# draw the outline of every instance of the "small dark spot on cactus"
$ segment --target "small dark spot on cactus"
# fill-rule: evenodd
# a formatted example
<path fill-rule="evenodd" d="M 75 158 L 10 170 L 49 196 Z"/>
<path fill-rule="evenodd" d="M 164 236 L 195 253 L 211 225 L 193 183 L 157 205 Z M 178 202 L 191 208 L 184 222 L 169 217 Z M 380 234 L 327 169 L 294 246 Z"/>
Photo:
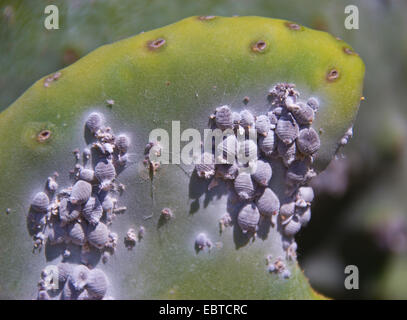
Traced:
<path fill-rule="evenodd" d="M 76 61 L 80 58 L 80 54 L 74 49 L 72 48 L 68 48 L 64 51 L 62 60 L 64 65 L 66 66 L 71 64 Z"/>
<path fill-rule="evenodd" d="M 162 38 L 161 38 L 148 42 L 148 48 L 151 50 L 155 50 L 163 46 L 166 42 L 166 40 Z"/>
<path fill-rule="evenodd" d="M 326 79 L 330 82 L 332 82 L 338 79 L 339 77 L 339 71 L 336 69 L 334 68 L 330 70 L 327 74 Z"/>
<path fill-rule="evenodd" d="M 216 16 L 211 15 L 209 16 L 200 16 L 199 15 L 198 20 L 205 21 L 212 20 L 216 18 Z"/>
<path fill-rule="evenodd" d="M 325 31 L 329 31 L 329 28 L 327 22 L 324 17 L 320 16 L 316 16 L 312 21 L 311 27 L 318 30 Z"/>
<path fill-rule="evenodd" d="M 357 56 L 358 54 L 350 48 L 348 47 L 343 47 L 343 50 L 346 54 L 351 55 L 355 55 Z"/>
<path fill-rule="evenodd" d="M 303 27 L 295 23 L 290 22 L 286 22 L 285 24 L 289 29 L 298 31 L 303 30 Z"/>
<path fill-rule="evenodd" d="M 256 42 L 252 47 L 252 50 L 255 52 L 264 52 L 265 48 L 266 50 L 267 45 L 265 41 L 259 40 L 261 41 Z"/>
<path fill-rule="evenodd" d="M 37 141 L 41 143 L 46 141 L 47 140 L 51 137 L 51 131 L 49 130 L 42 130 L 37 136 Z"/>
<path fill-rule="evenodd" d="M 248 104 L 250 100 L 251 99 L 247 96 L 246 95 L 243 99 L 243 103 L 246 104 Z"/>

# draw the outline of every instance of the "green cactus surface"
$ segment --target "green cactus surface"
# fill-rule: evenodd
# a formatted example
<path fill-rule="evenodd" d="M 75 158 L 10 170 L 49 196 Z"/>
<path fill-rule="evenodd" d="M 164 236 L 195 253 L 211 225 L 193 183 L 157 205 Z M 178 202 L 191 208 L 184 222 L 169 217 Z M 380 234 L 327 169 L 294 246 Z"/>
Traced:
<path fill-rule="evenodd" d="M 316 169 L 323 170 L 336 153 L 341 138 L 354 121 L 362 95 L 364 64 L 350 46 L 327 33 L 313 30 L 288 21 L 259 17 L 194 17 L 99 48 L 58 73 L 40 79 L 0 115 L 0 235 L 0 298 L 34 298 L 37 290 L 36 285 L 43 267 L 60 259 L 54 249 L 39 253 L 32 253 L 33 242 L 27 230 L 26 218 L 33 195 L 43 188 L 47 177 L 59 171 L 59 185 L 70 185 L 68 172 L 73 166 L 72 150 L 86 147 L 83 131 L 86 116 L 94 110 L 103 113 L 115 133 L 126 132 L 131 138 L 131 165 L 117 177 L 127 187 L 119 201 L 127 206 L 127 211 L 113 222 L 111 229 L 119 235 L 118 249 L 108 262 L 100 267 L 107 273 L 114 298 L 136 299 L 317 299 L 322 297 L 312 290 L 296 262 L 287 262 L 292 275 L 288 280 L 268 273 L 265 259 L 270 253 L 273 257 L 284 256 L 280 234 L 272 227 L 267 235 L 238 245 L 240 237 L 235 228 L 228 228 L 220 234 L 218 222 L 225 212 L 227 204 L 226 189 L 223 185 L 207 192 L 207 184 L 191 178 L 193 166 L 164 164 L 152 178 L 142 165 L 144 148 L 153 129 L 162 128 L 171 133 L 172 120 L 179 120 L 182 129 L 195 128 L 202 132 L 207 127 L 208 117 L 216 107 L 226 104 L 239 111 L 246 108 L 255 112 L 267 112 L 267 93 L 272 86 L 282 82 L 295 83 L 301 95 L 318 97 L 321 105 L 312 127 L 320 132 L 321 146 L 315 158 Z M 137 228 L 142 225 L 146 228 L 145 237 L 130 251 L 124 247 L 123 238 L 130 226 Z M 195 234 L 205 231 L 215 245 L 210 251 L 197 253 L 194 249 Z M 160 211 L 166 207 L 173 209 L 174 217 L 164 224 L 160 223 Z M 276 168 L 274 187 L 281 179 Z M 248 104 L 244 104 L 244 97 L 250 97 Z M 111 99 L 115 100 L 113 106 L 106 103 Z"/>

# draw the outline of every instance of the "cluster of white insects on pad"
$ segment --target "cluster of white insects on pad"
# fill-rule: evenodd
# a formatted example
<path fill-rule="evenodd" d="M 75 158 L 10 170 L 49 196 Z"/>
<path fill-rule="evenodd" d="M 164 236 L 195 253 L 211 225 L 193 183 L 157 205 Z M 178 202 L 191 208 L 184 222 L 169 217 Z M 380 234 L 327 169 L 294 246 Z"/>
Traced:
<path fill-rule="evenodd" d="M 268 96 L 270 110 L 265 114 L 256 115 L 246 109 L 238 113 L 226 105 L 217 108 L 210 118 L 210 127 L 232 131 L 218 144 L 211 145 L 210 152 L 204 151 L 199 162 L 194 166 L 198 178 L 210 180 L 209 188 L 214 188 L 222 179 L 230 186 L 239 208 L 235 221 L 244 235 L 255 238 L 261 219 L 267 219 L 281 234 L 286 258 L 267 256 L 267 270 L 271 273 L 278 273 L 284 278 L 289 278 L 291 274 L 284 261 L 296 259 L 297 244 L 294 237 L 311 219 L 311 206 L 314 196 L 313 189 L 306 184 L 316 175 L 312 167 L 314 157 L 320 146 L 320 139 L 312 124 L 320 106 L 318 100 L 313 97 L 304 102 L 293 84 L 279 83 L 270 90 Z M 117 173 L 127 167 L 130 140 L 126 134 L 115 135 L 110 127 L 105 126 L 105 119 L 101 113 L 93 112 L 87 118 L 85 127 L 94 139 L 93 143 L 82 151 L 74 150 L 76 165 L 70 173 L 74 183 L 66 189 L 58 190 L 57 173 L 47 179 L 45 190 L 36 194 L 31 204 L 29 219 L 34 235 L 34 248 L 39 249 L 45 244 L 71 244 L 81 247 L 80 262 L 76 264 L 68 262 L 70 255 L 68 247 L 63 254 L 63 259 L 54 269 L 44 268 L 38 287 L 38 300 L 57 296 L 54 291 L 52 280 L 56 272 L 60 290 L 59 295 L 60 299 L 105 299 L 109 281 L 104 273 L 86 260 L 90 249 L 99 250 L 104 263 L 117 247 L 118 236 L 108 228 L 116 214 L 126 211 L 126 207 L 119 207 L 117 196 L 126 188 L 116 181 Z M 284 189 L 284 196 L 272 188 L 273 165 L 281 163 L 285 171 L 285 183 L 278 188 Z M 144 237 L 145 229 L 141 225 L 139 230 L 130 227 L 124 239 L 126 247 L 131 248 Z M 151 142 L 146 146 L 144 163 L 154 175 L 160 165 L 149 158 L 150 151 L 159 147 L 158 143 Z M 214 246 L 204 231 L 195 237 L 195 248 L 197 252 Z M 220 232 L 235 223 L 227 212 L 219 221 Z M 164 208 L 160 216 L 166 220 L 174 217 L 171 208 Z M 343 146 L 352 135 L 350 130 L 339 143 Z"/>
<path fill-rule="evenodd" d="M 125 190 L 124 185 L 116 181 L 118 171 L 124 170 L 128 161 L 129 137 L 124 134 L 115 135 L 110 127 L 106 126 L 104 117 L 101 113 L 93 112 L 87 118 L 85 128 L 92 138 L 93 142 L 81 152 L 78 148 L 73 151 L 76 161 L 74 169 L 70 171 L 72 185 L 60 190 L 57 181 L 57 173 L 47 179 L 45 190 L 37 193 L 33 199 L 28 217 L 29 229 L 34 235 L 34 249 L 41 249 L 43 245 L 65 245 L 62 261 L 53 268 L 47 267 L 43 270 L 38 287 L 38 299 L 47 299 L 58 296 L 62 299 L 98 299 L 107 298 L 108 280 L 104 272 L 100 268 L 95 268 L 95 264 L 89 260 L 93 250 L 97 253 L 104 263 L 115 250 L 119 236 L 108 229 L 117 214 L 124 212 L 126 207 L 118 207 L 118 196 Z M 79 247 L 80 251 L 79 261 L 70 258 L 73 246 Z M 141 238 L 144 234 L 144 227 L 141 227 L 137 235 Z"/>
<path fill-rule="evenodd" d="M 266 114 L 256 115 L 246 109 L 240 112 L 235 112 L 227 105 L 219 106 L 210 117 L 211 127 L 229 131 L 218 145 L 212 141 L 213 145 L 209 148 L 212 152 L 205 151 L 195 167 L 198 177 L 210 180 L 209 188 L 215 187 L 220 179 L 226 181 L 230 186 L 241 207 L 237 215 L 236 222 L 243 233 L 255 237 L 261 219 L 270 219 L 271 225 L 278 225 L 277 230 L 281 230 L 283 247 L 288 259 L 295 259 L 297 246 L 293 236 L 311 220 L 311 203 L 314 197 L 313 189 L 306 184 L 316 175 L 312 167 L 314 157 L 320 146 L 320 136 L 312 126 L 320 102 L 312 96 L 306 101 L 301 100 L 294 84 L 279 83 L 269 91 L 268 98 L 271 108 Z M 273 172 L 273 164 L 282 161 L 285 171 L 285 183 L 282 187 L 285 192 L 284 197 L 278 195 L 271 187 Z M 271 257 L 267 257 L 268 271 L 281 274 L 286 279 L 290 274 L 281 257 L 276 257 L 274 263 Z M 202 248 L 211 244 L 204 234 L 200 234 L 196 240 L 197 247 Z M 230 216 L 227 212 L 220 220 L 221 231 L 233 222 Z M 241 153 L 245 156 L 242 162 Z"/>

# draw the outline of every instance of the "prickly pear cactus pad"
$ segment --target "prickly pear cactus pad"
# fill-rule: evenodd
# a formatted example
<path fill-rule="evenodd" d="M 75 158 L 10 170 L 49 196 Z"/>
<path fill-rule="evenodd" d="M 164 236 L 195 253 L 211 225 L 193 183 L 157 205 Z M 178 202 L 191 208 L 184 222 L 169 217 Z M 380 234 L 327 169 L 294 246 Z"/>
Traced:
<path fill-rule="evenodd" d="M 340 147 L 348 141 L 362 95 L 364 63 L 349 45 L 327 33 L 312 30 L 289 21 L 257 17 L 206 17 L 194 17 L 99 48 L 70 66 L 40 79 L 0 115 L 0 231 L 4 240 L 0 248 L 0 296 L 4 298 L 75 299 L 312 299 L 321 297 L 311 289 L 296 261 L 297 249 L 302 245 L 295 242 L 295 234 L 310 221 L 313 190 L 306 185 L 312 177 L 325 168 Z M 177 141 L 181 149 L 194 139 L 192 132 L 199 132 L 195 145 L 202 155 L 189 164 L 178 160 Z M 219 140 L 206 137 L 204 129 L 218 129 L 230 132 Z M 166 130 L 169 143 L 153 134 L 157 129 Z"/>

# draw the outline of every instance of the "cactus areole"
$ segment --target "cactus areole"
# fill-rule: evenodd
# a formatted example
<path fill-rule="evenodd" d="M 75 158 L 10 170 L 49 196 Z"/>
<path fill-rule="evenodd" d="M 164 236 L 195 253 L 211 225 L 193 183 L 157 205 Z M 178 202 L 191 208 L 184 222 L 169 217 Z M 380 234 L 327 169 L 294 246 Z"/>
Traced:
<path fill-rule="evenodd" d="M 312 299 L 321 297 L 314 292 L 297 264 L 295 234 L 310 221 L 312 192 L 304 193 L 308 181 L 325 167 L 348 138 L 361 100 L 365 65 L 351 47 L 328 33 L 312 30 L 292 22 L 260 17 L 209 17 L 194 17 L 99 48 L 73 64 L 38 81 L 0 115 L 0 211 L 11 213 L 0 215 L 1 246 L 0 251 L 0 298 L 49 298 L 202 299 Z M 178 152 L 195 138 L 199 150 L 209 143 L 210 148 L 192 163 L 184 163 Z M 205 129 L 228 131 L 233 137 L 216 146 L 216 139 L 205 140 Z M 59 277 L 59 288 L 50 280 L 65 262 L 68 277 Z M 75 280 L 78 265 L 86 265 L 90 273 Z M 157 129 L 168 133 L 167 137 L 154 135 Z M 131 251 L 125 244 L 132 240 Z"/>

